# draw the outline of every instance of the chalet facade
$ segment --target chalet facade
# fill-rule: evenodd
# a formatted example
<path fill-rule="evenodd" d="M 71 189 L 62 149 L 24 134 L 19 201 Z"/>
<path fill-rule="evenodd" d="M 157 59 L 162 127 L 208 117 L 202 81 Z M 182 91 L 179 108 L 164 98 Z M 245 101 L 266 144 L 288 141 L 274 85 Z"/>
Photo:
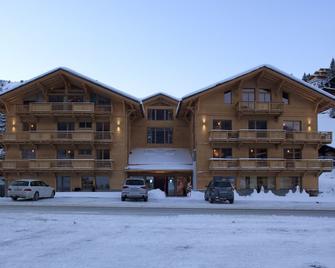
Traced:
<path fill-rule="evenodd" d="M 6 158 L 0 161 L 1 175 L 8 181 L 23 178 L 40 178 L 61 191 L 102 191 L 119 190 L 124 179 L 133 176 L 146 178 L 149 188 L 159 188 L 171 196 L 185 195 L 187 185 L 192 185 L 194 189 L 203 189 L 213 177 L 220 177 L 231 181 L 242 194 L 261 188 L 279 193 L 301 186 L 312 194 L 318 192 L 318 177 L 322 172 L 331 171 L 332 161 L 318 158 L 318 150 L 322 145 L 332 143 L 332 132 L 317 132 L 317 114 L 335 106 L 335 97 L 328 93 L 291 76 L 271 66 L 263 65 L 179 99 L 160 93 L 141 100 L 66 68 L 58 68 L 21 84 L 13 89 L 0 95 L 1 110 L 6 114 L 6 131 L 0 135 L 0 142 L 6 150 Z"/>

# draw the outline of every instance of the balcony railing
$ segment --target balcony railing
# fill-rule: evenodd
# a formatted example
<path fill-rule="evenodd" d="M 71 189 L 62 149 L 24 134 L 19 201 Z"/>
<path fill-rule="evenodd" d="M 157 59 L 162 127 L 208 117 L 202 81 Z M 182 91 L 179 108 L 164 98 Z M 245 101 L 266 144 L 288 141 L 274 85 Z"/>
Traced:
<path fill-rule="evenodd" d="M 331 171 L 333 166 L 332 160 L 311 159 L 300 159 L 294 160 L 280 159 L 272 158 L 274 159 L 244 158 L 229 159 L 219 158 L 210 158 L 209 169 L 215 171 L 231 170 L 242 171 L 281 171 L 285 170 L 298 171 Z"/>
<path fill-rule="evenodd" d="M 236 108 L 239 113 L 244 114 L 269 114 L 278 115 L 282 113 L 283 111 L 284 104 L 282 103 L 268 102 L 257 102 L 241 101 L 236 104 Z"/>
<path fill-rule="evenodd" d="M 113 160 L 105 160 L 83 159 L 31 159 L 27 160 L 0 160 L 0 168 L 5 171 L 80 171 L 111 170 L 113 167 Z"/>
<path fill-rule="evenodd" d="M 42 115 L 46 113 L 112 113 L 112 105 L 102 105 L 96 104 L 89 102 L 35 102 L 25 105 L 16 105 L 16 113 L 23 114 L 29 113 Z"/>
<path fill-rule="evenodd" d="M 113 137 L 113 133 L 108 131 L 31 131 L 28 132 L 3 133 L 0 137 L 0 142 L 11 143 L 45 143 L 62 142 L 60 143 L 67 142 L 75 143 L 88 142 L 112 142 Z"/>
<path fill-rule="evenodd" d="M 326 144 L 332 142 L 332 132 L 287 132 L 284 130 L 274 130 L 266 129 L 268 130 L 254 129 L 228 130 L 218 130 L 214 129 L 209 132 L 209 141 L 218 143 L 223 142 L 244 142 L 248 143 L 253 142 L 279 143 L 289 143 L 293 142 L 314 143 Z"/>

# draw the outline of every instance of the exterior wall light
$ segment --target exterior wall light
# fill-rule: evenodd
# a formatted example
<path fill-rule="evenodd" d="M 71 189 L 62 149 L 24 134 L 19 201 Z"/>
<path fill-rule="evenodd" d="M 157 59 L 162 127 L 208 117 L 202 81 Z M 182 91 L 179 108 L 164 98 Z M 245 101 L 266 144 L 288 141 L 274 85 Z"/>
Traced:
<path fill-rule="evenodd" d="M 311 120 L 312 119 L 308 118 L 307 122 L 308 124 L 308 128 L 307 126 L 308 132 L 310 132 L 312 128 L 311 127 Z"/>
<path fill-rule="evenodd" d="M 12 120 L 12 132 L 16 132 L 16 120 L 14 117 Z"/>
<path fill-rule="evenodd" d="M 206 119 L 204 116 L 202 119 L 202 130 L 205 131 L 206 129 Z"/>
<path fill-rule="evenodd" d="M 120 119 L 117 119 L 117 130 L 116 128 L 117 132 L 120 132 L 120 128 L 121 130 L 120 126 L 120 122 L 121 124 Z"/>

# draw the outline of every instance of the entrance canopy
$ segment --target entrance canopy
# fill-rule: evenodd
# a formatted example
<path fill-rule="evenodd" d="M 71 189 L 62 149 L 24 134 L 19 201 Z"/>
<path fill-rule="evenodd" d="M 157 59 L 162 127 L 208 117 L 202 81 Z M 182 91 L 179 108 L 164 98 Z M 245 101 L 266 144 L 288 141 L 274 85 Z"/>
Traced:
<path fill-rule="evenodd" d="M 126 170 L 131 171 L 193 171 L 193 166 L 191 154 L 188 149 L 180 148 L 135 148 L 130 152 L 129 157 L 129 164 L 126 168 Z"/>

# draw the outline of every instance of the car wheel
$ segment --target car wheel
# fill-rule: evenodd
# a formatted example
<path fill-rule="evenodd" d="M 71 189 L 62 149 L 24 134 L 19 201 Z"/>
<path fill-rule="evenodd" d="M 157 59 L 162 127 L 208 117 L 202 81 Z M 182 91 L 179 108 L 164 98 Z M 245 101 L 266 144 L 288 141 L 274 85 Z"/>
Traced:
<path fill-rule="evenodd" d="M 209 201 L 210 203 L 214 203 L 214 199 L 212 198 L 210 198 Z"/>
<path fill-rule="evenodd" d="M 33 197 L 33 201 L 37 201 L 39 198 L 39 193 L 37 192 L 36 191 Z"/>
<path fill-rule="evenodd" d="M 229 202 L 230 204 L 234 203 L 234 199 L 230 199 Z"/>
<path fill-rule="evenodd" d="M 145 203 L 146 202 L 148 201 L 148 197 L 145 197 L 143 198 Z"/>
<path fill-rule="evenodd" d="M 55 191 L 52 191 L 50 198 L 54 198 L 55 196 Z"/>
<path fill-rule="evenodd" d="M 15 201 L 19 198 L 16 197 L 11 197 L 13 201 Z"/>
<path fill-rule="evenodd" d="M 121 198 L 121 201 L 125 201 L 126 199 L 125 195 L 124 197 L 123 195 Z"/>

